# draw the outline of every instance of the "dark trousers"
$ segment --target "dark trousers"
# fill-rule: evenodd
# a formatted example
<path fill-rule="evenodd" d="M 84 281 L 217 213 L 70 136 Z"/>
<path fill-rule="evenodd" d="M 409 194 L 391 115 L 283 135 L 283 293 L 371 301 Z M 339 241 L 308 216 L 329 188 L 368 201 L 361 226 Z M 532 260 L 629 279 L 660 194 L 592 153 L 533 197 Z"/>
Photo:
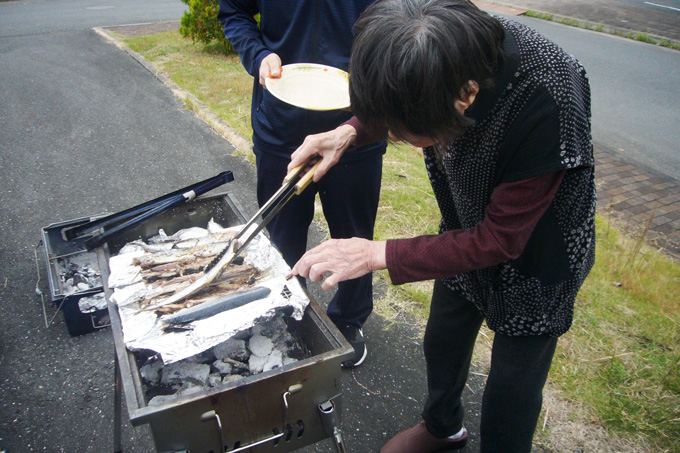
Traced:
<path fill-rule="evenodd" d="M 287 263 L 292 267 L 306 251 L 308 230 L 314 216 L 314 200 L 318 192 L 332 239 L 357 237 L 372 240 L 379 199 L 382 171 L 382 155 L 375 155 L 347 163 L 338 163 L 317 183 L 312 183 L 299 195 L 293 197 L 269 224 L 267 228 L 273 243 L 281 252 Z M 360 278 L 340 283 L 327 309 L 328 316 L 337 324 L 344 324 L 361 327 L 373 310 L 372 285 L 372 274 Z M 259 205 L 264 204 L 280 188 L 290 160 L 264 153 L 256 153 L 257 163 L 257 193 Z"/>
<path fill-rule="evenodd" d="M 483 395 L 481 418 L 481 452 L 530 452 L 533 435 L 542 406 L 542 391 L 546 381 L 558 338 L 545 336 L 524 336 L 512 337 L 495 333 L 493 341 L 491 367 Z M 428 397 L 422 415 L 430 432 L 437 437 L 446 437 L 457 433 L 463 425 L 463 410 L 461 397 L 467 378 L 476 337 L 484 319 L 482 315 L 474 305 L 446 287 L 439 279 L 434 286 L 430 313 L 424 340 L 424 345 L 428 379 Z"/>

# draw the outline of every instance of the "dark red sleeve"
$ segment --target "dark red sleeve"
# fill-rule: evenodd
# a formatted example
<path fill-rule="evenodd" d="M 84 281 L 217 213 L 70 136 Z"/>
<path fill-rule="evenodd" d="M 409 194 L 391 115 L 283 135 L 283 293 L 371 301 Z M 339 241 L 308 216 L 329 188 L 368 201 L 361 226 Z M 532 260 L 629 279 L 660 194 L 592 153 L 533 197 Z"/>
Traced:
<path fill-rule="evenodd" d="M 381 140 L 385 140 L 388 134 L 386 129 L 378 131 L 368 131 L 357 118 L 354 116 L 342 124 L 348 124 L 354 127 L 358 133 L 355 141 L 349 149 L 361 147 Z"/>
<path fill-rule="evenodd" d="M 386 263 L 393 284 L 400 284 L 446 277 L 492 266 L 517 257 L 521 254 L 529 239 L 534 228 L 551 203 L 566 171 L 563 170 L 520 181 L 500 184 L 493 192 L 484 220 L 473 228 L 465 230 L 454 230 L 438 235 L 419 236 L 414 238 L 388 240 L 386 247 Z"/>

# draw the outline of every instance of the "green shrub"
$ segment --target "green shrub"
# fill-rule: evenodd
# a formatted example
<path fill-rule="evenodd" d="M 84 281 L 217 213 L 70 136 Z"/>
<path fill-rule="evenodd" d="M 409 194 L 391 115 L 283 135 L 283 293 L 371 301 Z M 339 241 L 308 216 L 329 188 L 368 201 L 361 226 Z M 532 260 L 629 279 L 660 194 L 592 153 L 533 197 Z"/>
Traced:
<path fill-rule="evenodd" d="M 215 41 L 222 47 L 225 53 L 233 52 L 234 50 L 230 42 L 225 38 L 222 27 L 217 18 L 219 10 L 219 4 L 218 0 L 182 0 L 182 2 L 188 5 L 189 9 L 183 16 L 181 20 L 179 32 L 184 37 L 190 37 L 193 42 L 201 42 L 206 45 L 208 45 Z"/>

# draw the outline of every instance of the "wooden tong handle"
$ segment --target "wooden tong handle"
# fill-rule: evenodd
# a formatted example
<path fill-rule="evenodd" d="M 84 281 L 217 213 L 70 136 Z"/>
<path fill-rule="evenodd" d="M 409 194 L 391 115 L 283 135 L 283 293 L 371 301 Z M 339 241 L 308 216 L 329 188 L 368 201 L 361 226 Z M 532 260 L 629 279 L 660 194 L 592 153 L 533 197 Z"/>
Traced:
<path fill-rule="evenodd" d="M 301 172 L 305 172 L 295 186 L 295 194 L 298 195 L 307 187 L 312 180 L 314 174 L 321 161 L 320 156 L 314 155 L 302 164 L 296 167 L 288 173 L 284 179 L 284 183 Z"/>
<path fill-rule="evenodd" d="M 295 187 L 295 192 L 298 196 L 309 184 L 312 180 L 314 174 L 317 168 L 321 162 L 319 159 L 311 168 L 310 167 L 298 182 Z"/>

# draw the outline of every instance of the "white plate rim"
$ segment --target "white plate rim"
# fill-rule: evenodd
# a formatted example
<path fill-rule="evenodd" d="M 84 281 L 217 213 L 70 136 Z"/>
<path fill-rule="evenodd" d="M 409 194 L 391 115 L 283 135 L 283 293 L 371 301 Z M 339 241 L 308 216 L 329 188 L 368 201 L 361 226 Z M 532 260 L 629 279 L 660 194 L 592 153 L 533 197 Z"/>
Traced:
<path fill-rule="evenodd" d="M 279 93 L 276 86 L 277 82 L 281 80 L 281 78 L 271 78 L 267 77 L 265 80 L 265 85 L 268 91 L 275 97 L 285 103 L 308 110 L 323 111 L 337 110 L 351 107 L 348 100 L 347 105 L 342 105 L 327 107 L 310 106 L 287 98 Z M 338 68 L 326 65 L 315 63 L 295 63 L 295 64 L 282 65 L 282 78 L 288 69 L 288 73 L 299 70 L 303 68 L 311 68 L 329 71 L 333 71 L 340 75 L 348 84 L 349 76 L 347 72 Z"/>

